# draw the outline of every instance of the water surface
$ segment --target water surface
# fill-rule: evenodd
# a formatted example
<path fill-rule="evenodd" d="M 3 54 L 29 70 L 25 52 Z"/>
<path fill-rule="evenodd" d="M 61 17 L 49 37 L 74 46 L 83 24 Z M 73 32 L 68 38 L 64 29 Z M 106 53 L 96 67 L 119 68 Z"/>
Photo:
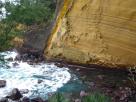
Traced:
<path fill-rule="evenodd" d="M 71 80 L 71 75 L 68 68 L 60 68 L 56 66 L 52 63 L 40 63 L 32 65 L 30 65 L 26 62 L 18 61 L 9 61 L 6 59 L 13 58 L 13 59 L 17 56 L 17 52 L 12 51 L 12 52 L 7 51 L 0 54 L 1 56 L 5 56 L 4 57 L 5 62 L 0 62 L 0 79 L 2 80 L 6 80 L 7 84 L 6 87 L 2 88 L 0 88 L 0 97 L 2 97 L 6 95 L 14 88 L 18 88 L 20 90 L 28 89 L 30 91 L 26 94 L 24 94 L 24 95 L 32 97 L 40 96 L 42 97 L 46 97 L 48 93 L 57 91 L 57 90 L 63 86 Z M 73 79 L 77 77 L 75 75 L 72 79 Z M 38 83 L 38 80 L 42 81 L 40 82 L 42 83 Z"/>

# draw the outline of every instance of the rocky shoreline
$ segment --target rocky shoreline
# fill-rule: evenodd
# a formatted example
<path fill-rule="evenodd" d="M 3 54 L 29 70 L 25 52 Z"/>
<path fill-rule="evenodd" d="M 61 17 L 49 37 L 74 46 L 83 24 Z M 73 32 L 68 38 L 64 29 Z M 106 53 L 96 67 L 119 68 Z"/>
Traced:
<path fill-rule="evenodd" d="M 43 98 L 38 97 L 34 98 L 31 99 L 25 96 L 22 95 L 25 94 L 29 92 L 29 91 L 28 89 L 24 90 L 20 90 L 16 88 L 15 88 L 11 90 L 12 91 L 8 93 L 5 97 L 1 97 L 0 100 L 0 102 L 15 102 L 13 101 L 20 102 L 46 102 L 48 101 L 41 99 Z M 44 62 L 45 60 L 41 53 L 34 52 L 36 51 L 34 49 L 33 52 L 29 53 L 31 52 L 28 53 L 28 52 L 21 54 L 19 54 L 19 55 L 14 58 L 16 59 L 10 58 L 6 59 L 9 61 L 14 61 L 12 60 L 19 61 L 14 63 L 13 62 L 13 66 L 18 66 L 19 62 L 21 61 L 26 62 L 31 65 L 35 63 Z M 2 88 L 6 87 L 6 80 L 0 80 L 0 88 Z M 38 84 L 39 83 L 42 81 L 38 80 Z"/>
<path fill-rule="evenodd" d="M 62 68 L 63 67 L 67 67 L 69 68 L 80 75 L 80 77 L 84 82 L 88 86 L 89 86 L 88 92 L 95 92 L 99 91 L 112 98 L 112 102 L 135 102 L 136 100 L 136 88 L 134 87 L 130 84 L 130 80 L 128 79 L 129 73 L 127 68 L 122 68 L 123 66 L 116 68 L 112 68 L 96 65 L 95 64 L 89 65 L 79 64 L 63 61 L 65 60 L 57 60 L 53 59 L 52 61 L 57 63 L 55 65 Z M 113 73 L 113 75 L 109 76 L 110 77 L 115 77 L 113 80 L 112 78 L 110 82 L 109 80 L 107 81 L 106 79 L 107 75 L 106 74 L 108 73 Z M 89 76 L 91 73 L 92 75 L 94 71 L 94 73 L 100 72 L 100 74 L 98 74 L 92 78 L 89 78 L 93 76 Z M 119 80 L 116 76 L 117 75 L 119 78 L 122 74 L 125 78 L 126 76 L 126 79 Z M 103 74 L 104 72 L 105 74 L 105 75 Z M 119 84 L 120 83 L 122 84 Z"/>
<path fill-rule="evenodd" d="M 117 76 L 120 74 L 125 76 L 129 74 L 128 73 L 127 70 L 122 69 L 112 68 L 106 68 L 101 66 L 95 65 L 84 65 L 67 62 L 66 62 L 63 60 L 58 60 L 54 59 L 50 60 L 45 60 L 45 59 L 41 52 L 38 52 L 34 50 L 30 50 L 32 51 L 30 52 L 23 53 L 17 56 L 14 60 L 18 61 L 22 61 L 27 62 L 31 65 L 32 64 L 43 62 L 47 62 L 49 63 L 54 62 L 56 66 L 60 67 L 61 68 L 66 67 L 70 69 L 74 72 L 80 76 L 81 80 L 83 80 L 84 83 L 82 84 L 87 84 L 89 88 L 88 91 L 89 92 L 94 92 L 99 90 L 99 91 L 112 98 L 112 102 L 136 102 L 134 101 L 128 101 L 131 100 L 135 100 L 136 98 L 136 90 L 128 85 L 129 82 L 126 79 L 124 80 L 121 79 L 121 81 L 124 81 L 123 85 L 118 85 L 120 84 L 116 83 L 115 79 L 110 79 L 114 82 L 106 82 L 106 78 L 107 76 L 103 74 L 105 71 L 106 75 L 108 73 L 118 73 Z M 14 101 L 21 102 L 48 102 L 48 100 L 44 100 L 40 97 L 38 96 L 34 98 L 30 99 L 31 98 L 24 96 L 23 98 L 23 94 L 29 92 L 29 90 L 20 90 L 16 88 L 14 88 L 8 95 L 0 99 L 0 102 L 10 102 Z M 1 88 L 6 86 L 6 80 L 0 80 L 0 88 Z M 100 74 L 94 75 L 92 79 L 89 75 L 99 72 L 100 72 Z M 14 59 L 10 58 L 6 60 L 12 61 Z M 76 99 L 74 96 L 75 100 L 72 102 L 79 102 L 81 101 L 76 101 Z M 38 79 L 38 83 L 40 83 L 43 81 L 39 80 Z M 14 63 L 14 66 L 18 65 L 18 63 Z M 93 79 L 94 77 L 94 81 Z M 116 74 L 115 75 L 116 77 Z"/>
<path fill-rule="evenodd" d="M 47 100 L 43 100 L 42 98 L 38 97 L 30 99 L 30 98 L 24 96 L 24 98 L 22 93 L 21 95 L 21 91 L 19 89 L 15 88 L 5 97 L 2 97 L 0 100 L 0 102 L 15 102 L 13 101 L 18 102 L 47 102 Z"/>

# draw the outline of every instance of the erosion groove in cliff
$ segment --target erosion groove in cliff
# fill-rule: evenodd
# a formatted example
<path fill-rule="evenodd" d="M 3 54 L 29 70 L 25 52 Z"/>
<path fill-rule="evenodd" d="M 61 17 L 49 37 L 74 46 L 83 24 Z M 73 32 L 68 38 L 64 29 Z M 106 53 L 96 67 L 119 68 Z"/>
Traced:
<path fill-rule="evenodd" d="M 61 26 L 62 20 L 70 8 L 69 8 L 72 4 L 73 0 L 61 0 L 62 3 L 63 1 L 62 5 L 64 6 L 60 7 L 59 11 L 60 10 L 61 11 L 57 13 L 58 15 L 56 19 L 56 23 L 55 23 L 53 28 L 51 32 L 50 39 L 49 37 L 47 49 L 50 48 L 51 43 L 53 38 L 57 32 L 60 26 Z"/>
<path fill-rule="evenodd" d="M 61 58 L 72 61 L 73 62 L 92 64 L 100 64 L 112 66 L 121 65 L 136 65 L 136 7 L 135 5 L 136 1 L 134 0 L 79 0 L 64 0 L 64 3 L 62 9 L 61 8 L 56 23 L 56 25 L 53 30 L 46 51 L 46 56 L 50 58 L 54 57 Z"/>

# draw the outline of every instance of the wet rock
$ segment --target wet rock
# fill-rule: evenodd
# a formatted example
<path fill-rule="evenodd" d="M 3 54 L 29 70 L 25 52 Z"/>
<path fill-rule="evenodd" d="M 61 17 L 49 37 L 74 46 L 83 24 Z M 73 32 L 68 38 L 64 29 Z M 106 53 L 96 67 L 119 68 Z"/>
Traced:
<path fill-rule="evenodd" d="M 87 76 L 85 75 L 83 76 L 81 76 L 81 80 L 86 80 Z"/>
<path fill-rule="evenodd" d="M 27 53 L 26 53 L 21 56 L 21 60 L 26 61 L 28 61 L 26 60 L 30 58 L 29 57 Z"/>
<path fill-rule="evenodd" d="M 93 82 L 89 82 L 89 84 L 91 87 L 95 87 L 95 83 Z"/>
<path fill-rule="evenodd" d="M 30 102 L 30 99 L 28 97 L 24 97 L 22 100 L 22 102 Z"/>
<path fill-rule="evenodd" d="M 114 95 L 115 99 L 118 99 L 119 101 L 128 102 L 128 98 L 133 95 L 132 94 L 132 93 L 130 88 L 126 87 L 125 88 L 121 87 L 118 89 L 119 90 L 114 91 Z"/>
<path fill-rule="evenodd" d="M 38 97 L 36 98 L 31 99 L 31 102 L 44 102 L 42 98 Z"/>
<path fill-rule="evenodd" d="M 30 46 L 26 46 L 28 47 L 23 47 L 20 49 L 18 49 L 18 50 L 20 54 L 19 58 L 15 58 L 18 59 L 19 59 L 25 62 L 29 62 L 30 61 L 34 63 L 37 63 L 45 60 L 43 55 L 43 51 L 31 48 Z"/>
<path fill-rule="evenodd" d="M 30 91 L 27 89 L 23 89 L 19 91 L 21 92 L 19 93 L 24 94 L 26 94 Z"/>
<path fill-rule="evenodd" d="M 13 67 L 15 67 L 19 65 L 16 61 L 15 63 L 11 63 L 13 64 Z"/>
<path fill-rule="evenodd" d="M 112 82 L 108 82 L 110 83 L 103 83 L 103 86 L 107 88 L 115 89 L 117 87 L 116 83 Z"/>
<path fill-rule="evenodd" d="M 60 68 L 63 68 L 65 66 L 61 63 L 55 63 L 56 66 Z"/>
<path fill-rule="evenodd" d="M 38 80 L 37 84 L 38 83 L 39 84 L 43 82 L 43 80 Z"/>
<path fill-rule="evenodd" d="M 0 88 L 2 88 L 6 86 L 6 81 L 4 80 L 0 80 Z"/>
<path fill-rule="evenodd" d="M 0 99 L 0 102 L 8 102 L 8 99 L 4 97 Z"/>
<path fill-rule="evenodd" d="M 104 75 L 98 75 L 97 78 L 101 80 L 105 79 L 104 78 Z"/>
<path fill-rule="evenodd" d="M 15 60 L 20 61 L 21 60 L 21 56 L 19 55 L 17 55 L 15 59 Z"/>
<path fill-rule="evenodd" d="M 36 57 L 32 55 L 31 54 L 29 58 L 32 60 L 36 59 L 34 58 Z"/>
<path fill-rule="evenodd" d="M 13 61 L 13 58 L 11 57 L 6 60 L 10 61 Z"/>
<path fill-rule="evenodd" d="M 78 69 L 77 67 L 76 71 L 80 71 L 79 67 Z"/>
<path fill-rule="evenodd" d="M 28 61 L 26 62 L 30 65 L 34 65 L 34 62 L 30 61 Z"/>
<path fill-rule="evenodd" d="M 12 100 L 18 100 L 23 97 L 19 90 L 16 88 L 15 88 L 8 94 L 10 95 L 5 96 L 8 98 Z"/>
<path fill-rule="evenodd" d="M 81 91 L 80 93 L 80 97 L 83 97 L 88 95 L 85 91 Z"/>

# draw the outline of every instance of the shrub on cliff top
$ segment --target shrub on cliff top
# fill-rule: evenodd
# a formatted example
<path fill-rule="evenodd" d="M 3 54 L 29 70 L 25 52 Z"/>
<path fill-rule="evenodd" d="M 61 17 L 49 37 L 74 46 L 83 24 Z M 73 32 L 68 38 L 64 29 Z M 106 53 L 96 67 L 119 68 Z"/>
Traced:
<path fill-rule="evenodd" d="M 28 26 L 35 25 L 46 25 L 53 17 L 55 9 L 55 4 L 54 0 L 14 0 L 14 2 L 12 2 L 9 0 L 5 0 L 5 2 L 1 2 L 0 0 L 0 51 L 2 51 L 8 49 L 12 46 L 10 42 L 14 37 L 19 36 L 25 32 L 28 28 Z M 26 26 L 27 29 L 17 29 L 17 26 L 20 25 L 20 24 Z M 3 11 L 3 8 L 5 8 L 5 11 Z"/>
<path fill-rule="evenodd" d="M 54 4 L 53 0 L 21 0 L 18 2 L 18 0 L 14 1 L 17 2 L 19 3 L 14 3 L 7 2 L 3 5 L 5 5 L 5 8 L 7 12 L 7 16 L 5 20 L 12 21 L 10 20 L 21 23 L 28 25 L 43 23 L 45 22 L 45 23 L 49 21 L 53 16 L 53 13 L 55 9 L 55 2 Z"/>

